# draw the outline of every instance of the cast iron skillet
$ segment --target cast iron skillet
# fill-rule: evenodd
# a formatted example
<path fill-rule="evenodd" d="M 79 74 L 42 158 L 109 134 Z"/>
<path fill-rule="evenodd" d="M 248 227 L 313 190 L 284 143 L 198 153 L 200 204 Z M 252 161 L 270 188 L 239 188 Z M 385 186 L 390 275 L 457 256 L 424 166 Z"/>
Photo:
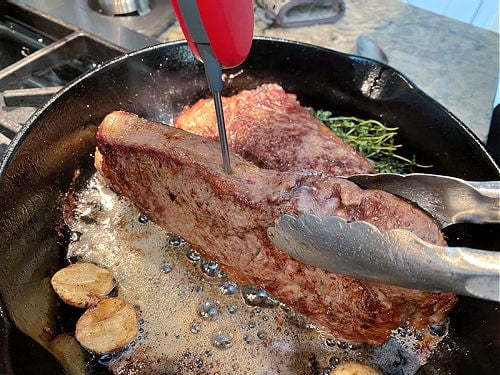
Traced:
<path fill-rule="evenodd" d="M 1 357 L 0 374 L 61 374 L 64 368 L 51 356 L 51 333 L 59 330 L 57 301 L 48 283 L 49 278 L 62 264 L 65 243 L 56 230 L 61 220 L 60 198 L 69 188 L 76 169 L 84 176 L 93 172 L 94 126 L 110 111 L 121 109 L 133 112 L 150 119 L 167 122 L 184 106 L 209 95 L 202 67 L 192 56 L 186 44 L 179 42 L 151 47 L 116 59 L 81 77 L 65 88 L 35 113 L 9 147 L 1 165 L 0 174 L 0 292 L 3 305 L 0 311 Z M 233 75 L 226 84 L 225 95 L 267 82 L 277 82 L 290 92 L 296 93 L 303 105 L 366 118 L 374 118 L 400 127 L 400 139 L 407 155 L 417 154 L 420 163 L 433 165 L 432 172 L 474 180 L 500 179 L 499 169 L 478 139 L 452 114 L 417 88 L 403 76 L 389 67 L 374 61 L 299 43 L 259 38 L 254 41 L 250 56 L 242 66 L 232 71 Z M 462 298 L 451 314 L 451 335 L 429 364 L 421 370 L 422 374 L 442 374 L 495 373 L 500 364 L 498 304 L 473 299 Z M 450 242 L 499 249 L 497 225 L 483 226 L 461 226 L 449 231 Z"/>

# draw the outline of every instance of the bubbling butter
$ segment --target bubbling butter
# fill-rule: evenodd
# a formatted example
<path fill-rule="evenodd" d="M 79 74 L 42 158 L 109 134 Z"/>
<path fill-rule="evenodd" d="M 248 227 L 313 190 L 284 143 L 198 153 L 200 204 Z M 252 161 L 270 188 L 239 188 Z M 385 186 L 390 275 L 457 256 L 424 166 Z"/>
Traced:
<path fill-rule="evenodd" d="M 229 278 L 223 268 L 211 259 L 205 259 L 178 235 L 167 233 L 134 208 L 128 200 L 113 193 L 96 173 L 89 181 L 86 188 L 78 193 L 78 198 L 66 206 L 65 222 L 73 234 L 67 250 L 67 259 L 94 263 L 112 271 L 118 286 L 118 296 L 134 306 L 138 314 L 140 326 L 138 337 L 118 354 L 102 356 L 102 362 L 115 374 L 293 374 L 327 374 L 342 364 L 354 362 L 367 364 L 376 371 L 411 374 L 417 371 L 443 336 L 430 335 L 427 331 L 414 332 L 407 328 L 395 331 L 388 342 L 381 346 L 351 343 L 333 337 L 310 324 L 305 317 L 297 314 L 264 291 L 249 285 L 239 285 Z"/>

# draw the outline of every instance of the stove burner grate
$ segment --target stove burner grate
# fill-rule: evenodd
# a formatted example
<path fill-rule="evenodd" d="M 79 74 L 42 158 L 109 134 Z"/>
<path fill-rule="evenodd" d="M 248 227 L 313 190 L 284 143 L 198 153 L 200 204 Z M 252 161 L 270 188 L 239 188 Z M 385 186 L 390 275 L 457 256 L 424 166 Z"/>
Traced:
<path fill-rule="evenodd" d="M 21 128 L 22 124 L 32 115 L 34 111 L 69 82 L 103 62 L 112 59 L 128 50 L 110 43 L 79 29 L 70 27 L 33 10 L 24 8 L 15 4 L 8 3 L 0 18 L 0 156 L 5 152 L 11 140 Z"/>

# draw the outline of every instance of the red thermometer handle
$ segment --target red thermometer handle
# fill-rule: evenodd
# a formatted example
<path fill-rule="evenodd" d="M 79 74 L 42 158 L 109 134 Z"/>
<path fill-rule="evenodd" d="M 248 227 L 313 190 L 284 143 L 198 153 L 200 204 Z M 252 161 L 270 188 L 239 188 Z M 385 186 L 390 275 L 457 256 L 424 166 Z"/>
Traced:
<path fill-rule="evenodd" d="M 252 43 L 254 22 L 253 0 L 171 0 L 172 6 L 189 45 L 196 57 L 203 60 L 202 54 L 199 49 L 201 45 L 209 44 L 216 60 L 225 68 L 235 67 L 243 62 L 248 55 Z"/>
<path fill-rule="evenodd" d="M 253 0 L 171 0 L 172 6 L 189 45 L 195 56 L 203 62 L 210 91 L 213 93 L 224 169 L 227 174 L 231 173 L 228 144 L 225 127 L 221 94 L 223 88 L 222 75 L 222 67 L 233 67 L 242 63 L 249 53 L 253 37 Z"/>

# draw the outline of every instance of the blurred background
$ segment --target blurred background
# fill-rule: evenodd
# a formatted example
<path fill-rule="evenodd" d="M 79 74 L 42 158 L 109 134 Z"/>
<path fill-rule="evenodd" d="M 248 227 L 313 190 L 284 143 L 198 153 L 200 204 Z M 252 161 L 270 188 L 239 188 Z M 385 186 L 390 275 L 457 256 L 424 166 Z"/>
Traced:
<path fill-rule="evenodd" d="M 499 0 L 400 0 L 404 3 L 412 5 L 429 11 L 479 27 L 499 33 Z M 500 104 L 500 84 L 497 89 L 494 105 Z M 491 56 L 498 61 L 499 56 Z"/>

